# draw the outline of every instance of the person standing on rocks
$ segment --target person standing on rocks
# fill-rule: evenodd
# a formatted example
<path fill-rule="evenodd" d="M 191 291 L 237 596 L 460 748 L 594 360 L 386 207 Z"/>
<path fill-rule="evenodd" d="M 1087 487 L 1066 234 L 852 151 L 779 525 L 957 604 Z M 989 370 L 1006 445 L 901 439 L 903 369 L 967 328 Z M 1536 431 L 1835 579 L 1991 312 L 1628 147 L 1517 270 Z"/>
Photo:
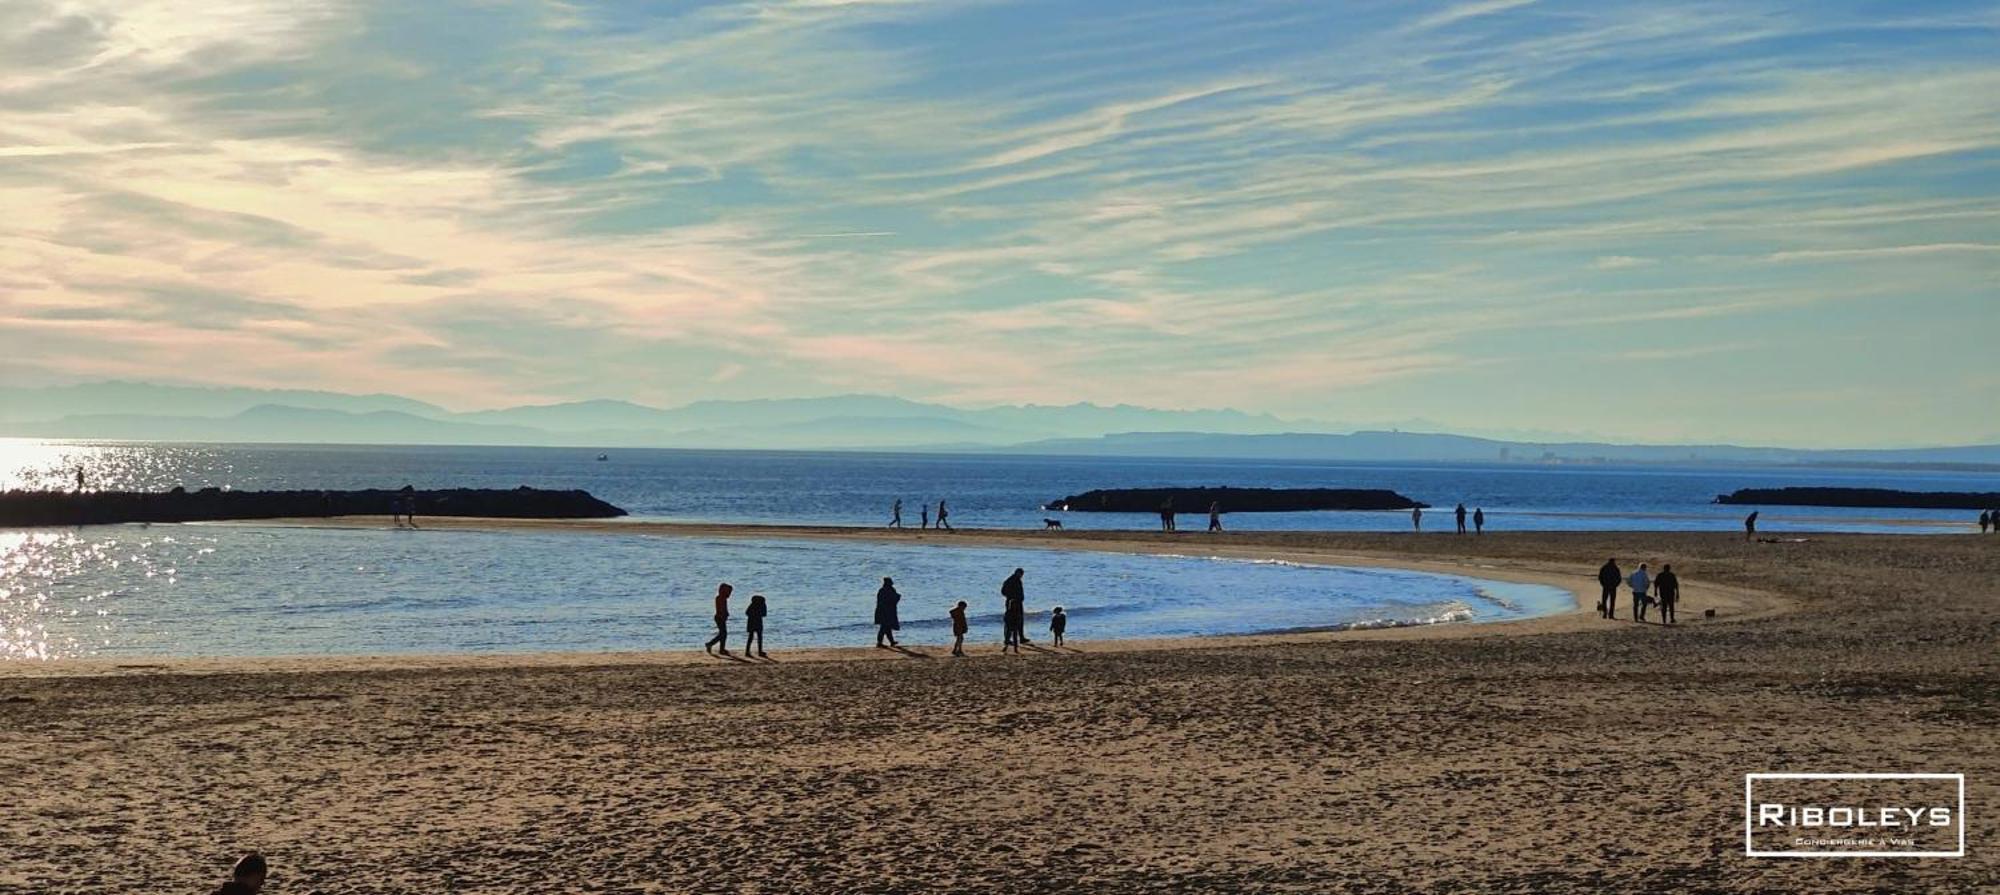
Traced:
<path fill-rule="evenodd" d="M 1614 558 L 1609 560 L 1599 569 L 1598 578 L 1602 591 L 1598 607 L 1601 618 L 1615 618 L 1615 605 L 1618 588 L 1624 577 Z"/>

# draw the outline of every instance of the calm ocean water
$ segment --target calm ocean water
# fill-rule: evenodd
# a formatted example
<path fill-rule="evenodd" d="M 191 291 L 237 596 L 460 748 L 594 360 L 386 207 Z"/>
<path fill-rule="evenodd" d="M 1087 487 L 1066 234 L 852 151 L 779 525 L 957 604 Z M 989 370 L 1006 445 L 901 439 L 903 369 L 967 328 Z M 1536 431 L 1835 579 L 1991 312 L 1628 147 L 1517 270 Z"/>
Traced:
<path fill-rule="evenodd" d="M 943 615 L 958 598 L 972 604 L 976 638 L 998 635 L 998 582 L 1016 565 L 1028 567 L 1032 627 L 1045 627 L 1048 606 L 1066 605 L 1079 640 L 1510 618 L 1561 609 L 1569 597 L 1553 589 L 1403 572 L 1045 550 L 546 534 L 319 529 L 230 524 L 0 531 L 0 658 L 63 656 L 350 654 L 692 648 L 708 635 L 708 600 L 718 580 L 771 597 L 771 646 L 867 645 L 873 590 L 883 574 L 898 578 L 908 638 L 919 643 L 948 641 Z M 1382 487 L 1434 504 L 1484 506 L 1492 529 L 1735 529 L 1743 509 L 1709 504 L 1715 494 L 1748 486 L 1841 485 L 1940 490 L 2000 490 L 2000 476 L 1875 470 L 1346 464 L 829 453 L 610 451 L 607 461 L 574 449 L 155 445 L 0 441 L 0 488 L 70 486 L 80 465 L 91 488 L 349 488 L 393 486 L 582 488 L 649 519 L 768 523 L 882 524 L 897 496 L 914 526 L 920 505 L 948 498 L 957 527 L 1038 527 L 1042 502 L 1089 488 L 1158 485 Z M 1763 530 L 1969 532 L 1972 513 L 1774 507 L 1763 515 Z M 1234 529 L 1407 529 L 1403 513 L 1231 514 Z M 1072 513 L 1062 517 L 1070 528 L 1152 528 L 1152 516 Z M 1433 511 L 1426 528 L 1448 529 L 1449 512 Z"/>

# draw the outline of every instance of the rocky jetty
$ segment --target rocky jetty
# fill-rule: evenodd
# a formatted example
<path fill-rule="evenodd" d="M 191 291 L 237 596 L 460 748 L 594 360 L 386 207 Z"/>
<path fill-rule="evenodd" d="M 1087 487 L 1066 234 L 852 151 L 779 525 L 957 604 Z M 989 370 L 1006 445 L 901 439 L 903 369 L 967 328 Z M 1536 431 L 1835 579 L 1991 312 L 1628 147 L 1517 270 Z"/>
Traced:
<path fill-rule="evenodd" d="M 167 492 L 89 492 L 11 491 L 0 495 L 0 526 L 59 526 L 143 522 L 178 522 L 359 515 L 387 515 L 398 511 L 398 501 L 410 492 L 377 489 L 357 490 L 234 491 L 208 487 L 193 492 L 178 488 Z M 513 490 L 485 489 L 414 490 L 416 515 L 543 519 L 612 518 L 626 515 L 626 511 L 580 490 L 541 490 L 524 486 Z"/>
<path fill-rule="evenodd" d="M 1185 488 L 1098 489 L 1057 499 L 1044 504 L 1043 509 L 1052 511 L 1156 513 L 1170 501 L 1177 513 L 1204 514 L 1212 504 L 1219 504 L 1223 512 L 1288 512 L 1334 510 L 1402 510 L 1430 506 L 1386 489 L 1271 489 L 1264 488 L 1198 487 Z"/>
<path fill-rule="evenodd" d="M 1786 487 L 1769 489 L 1742 489 L 1716 497 L 1715 503 L 1734 505 L 1765 505 L 1984 510 L 2000 507 L 2000 492 L 1922 492 L 1872 488 Z"/>

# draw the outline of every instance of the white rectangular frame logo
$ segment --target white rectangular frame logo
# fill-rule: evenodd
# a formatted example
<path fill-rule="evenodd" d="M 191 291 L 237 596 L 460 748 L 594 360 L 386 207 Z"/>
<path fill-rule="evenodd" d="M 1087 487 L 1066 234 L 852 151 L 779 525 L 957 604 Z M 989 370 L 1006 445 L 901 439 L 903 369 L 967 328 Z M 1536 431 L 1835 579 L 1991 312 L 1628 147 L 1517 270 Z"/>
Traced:
<path fill-rule="evenodd" d="M 1966 854 L 1966 837 L 1969 824 L 1965 812 L 1965 775 L 1961 773 L 1747 773 L 1745 777 L 1744 843 L 1746 857 L 1962 857 Z M 1753 822 L 1754 813 L 1753 798 L 1754 781 L 1759 779 L 1801 779 L 1824 780 L 1861 779 L 1911 779 L 1952 780 L 1956 782 L 1958 801 L 1958 848 L 1954 851 L 1803 851 L 1798 850 L 1760 851 L 1754 847 Z"/>

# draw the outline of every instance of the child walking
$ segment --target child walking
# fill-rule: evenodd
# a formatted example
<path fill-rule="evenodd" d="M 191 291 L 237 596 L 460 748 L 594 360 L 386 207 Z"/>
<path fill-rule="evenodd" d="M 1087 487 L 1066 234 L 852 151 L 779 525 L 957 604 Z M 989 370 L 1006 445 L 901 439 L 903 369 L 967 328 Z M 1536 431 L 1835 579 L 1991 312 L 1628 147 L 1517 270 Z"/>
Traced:
<path fill-rule="evenodd" d="M 967 603 L 961 599 L 949 613 L 951 619 L 954 641 L 951 655 L 962 658 L 965 654 L 963 648 L 963 640 L 969 629 L 967 617 Z"/>
<path fill-rule="evenodd" d="M 764 620 L 767 613 L 767 605 L 765 597 L 760 594 L 753 594 L 745 611 L 746 637 L 744 648 L 745 655 L 750 655 L 752 640 L 756 642 L 756 655 L 761 658 L 768 658 L 764 650 Z"/>
<path fill-rule="evenodd" d="M 1063 608 L 1058 606 L 1052 609 L 1050 624 L 1050 629 L 1054 646 L 1062 647 L 1066 626 L 1067 618 Z"/>

